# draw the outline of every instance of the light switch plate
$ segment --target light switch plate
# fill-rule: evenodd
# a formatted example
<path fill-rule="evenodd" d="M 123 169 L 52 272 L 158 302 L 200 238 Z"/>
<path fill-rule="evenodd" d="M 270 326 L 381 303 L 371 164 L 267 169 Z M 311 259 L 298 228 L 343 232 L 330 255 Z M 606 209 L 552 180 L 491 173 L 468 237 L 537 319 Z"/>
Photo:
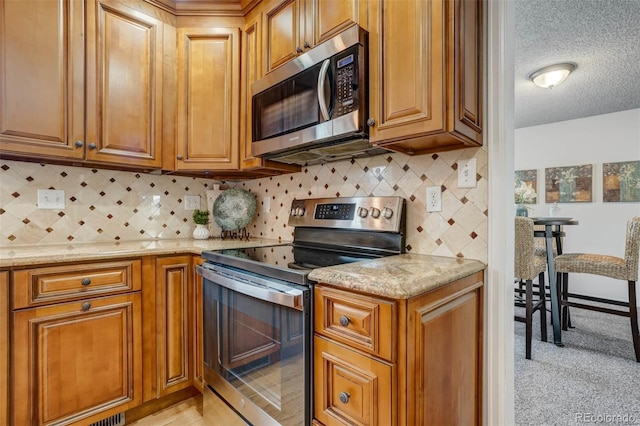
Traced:
<path fill-rule="evenodd" d="M 476 177 L 476 160 L 477 159 L 473 158 L 468 160 L 462 160 L 458 161 L 458 188 L 471 188 L 477 186 Z"/>
<path fill-rule="evenodd" d="M 65 194 L 64 190 L 37 189 L 38 203 L 38 209 L 50 209 L 61 210 L 65 209 Z"/>
<path fill-rule="evenodd" d="M 198 195 L 185 195 L 184 198 L 184 209 L 187 210 L 193 210 L 200 209 L 200 196 Z"/>
<path fill-rule="evenodd" d="M 270 204 L 271 198 L 269 197 L 265 197 L 262 201 L 262 212 L 267 213 L 270 211 Z"/>
<path fill-rule="evenodd" d="M 441 190 L 441 186 L 431 186 L 426 188 L 426 206 L 427 212 L 437 212 L 442 210 Z"/>

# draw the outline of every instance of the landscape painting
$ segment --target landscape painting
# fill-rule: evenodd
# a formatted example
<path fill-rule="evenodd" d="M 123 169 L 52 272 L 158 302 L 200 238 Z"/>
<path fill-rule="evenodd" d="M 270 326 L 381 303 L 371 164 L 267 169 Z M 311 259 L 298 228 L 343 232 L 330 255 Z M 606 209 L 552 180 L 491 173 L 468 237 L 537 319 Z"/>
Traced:
<path fill-rule="evenodd" d="M 521 188 L 523 185 L 527 187 L 531 187 L 534 191 L 534 195 L 538 193 L 537 188 L 537 172 L 536 168 L 531 170 L 521 170 L 515 171 L 515 189 L 516 187 L 515 202 L 517 204 L 537 204 L 537 196 L 531 200 L 520 200 L 517 188 Z"/>
<path fill-rule="evenodd" d="M 555 203 L 592 202 L 593 170 L 592 164 L 575 166 L 546 168 L 545 171 L 545 199 L 546 203 Z"/>
<path fill-rule="evenodd" d="M 603 163 L 603 202 L 640 202 L 640 161 L 633 161 L 629 162 Z"/>

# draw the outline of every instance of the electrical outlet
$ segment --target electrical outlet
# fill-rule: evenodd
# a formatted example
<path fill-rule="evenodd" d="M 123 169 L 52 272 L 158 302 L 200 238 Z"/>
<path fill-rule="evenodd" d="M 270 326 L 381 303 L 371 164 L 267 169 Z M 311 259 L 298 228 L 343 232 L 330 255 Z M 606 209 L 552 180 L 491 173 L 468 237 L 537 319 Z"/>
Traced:
<path fill-rule="evenodd" d="M 427 212 L 437 212 L 442 210 L 441 190 L 441 186 L 432 186 L 426 188 L 426 202 Z"/>
<path fill-rule="evenodd" d="M 462 160 L 458 162 L 458 188 L 471 188 L 477 186 L 476 179 L 476 160 L 477 159 L 473 158 L 466 161 Z"/>
<path fill-rule="evenodd" d="M 187 210 L 193 210 L 200 209 L 200 196 L 198 195 L 185 195 L 184 198 L 184 209 Z"/>
<path fill-rule="evenodd" d="M 51 209 L 60 210 L 65 209 L 65 194 L 64 190 L 56 190 L 38 189 L 37 193 L 38 199 L 38 209 Z"/>

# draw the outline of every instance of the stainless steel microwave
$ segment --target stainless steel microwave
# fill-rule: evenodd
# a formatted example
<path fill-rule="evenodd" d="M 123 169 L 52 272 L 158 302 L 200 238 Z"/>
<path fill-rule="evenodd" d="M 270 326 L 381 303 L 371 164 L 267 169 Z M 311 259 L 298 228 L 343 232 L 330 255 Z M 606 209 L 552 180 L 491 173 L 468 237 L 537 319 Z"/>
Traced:
<path fill-rule="evenodd" d="M 275 70 L 252 85 L 252 154 L 258 156 L 286 163 L 303 165 L 320 163 L 360 156 L 376 155 L 388 151 L 372 146 L 368 140 L 368 111 L 367 32 L 354 25 Z"/>

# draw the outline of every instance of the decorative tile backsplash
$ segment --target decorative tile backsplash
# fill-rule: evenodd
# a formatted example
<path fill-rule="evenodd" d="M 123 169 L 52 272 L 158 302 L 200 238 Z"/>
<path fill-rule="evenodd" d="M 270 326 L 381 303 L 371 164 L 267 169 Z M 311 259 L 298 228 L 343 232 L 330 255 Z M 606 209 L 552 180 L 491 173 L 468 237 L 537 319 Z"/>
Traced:
<path fill-rule="evenodd" d="M 242 182 L 226 182 L 227 187 L 242 187 L 257 195 L 258 213 L 248 228 L 251 235 L 291 241 L 293 229 L 287 226 L 289 208 L 294 198 L 372 195 L 397 195 L 407 199 L 407 251 L 426 254 L 461 256 L 487 261 L 487 154 L 483 148 L 469 148 L 435 154 L 412 156 L 396 153 L 306 167 L 297 173 Z M 94 242 L 181 238 L 191 238 L 193 227 L 191 212 L 183 208 L 184 195 L 201 195 L 201 208 L 207 208 L 207 194 L 218 182 L 206 179 L 95 169 L 0 160 L 0 246 L 9 246 L 77 242 Z M 477 158 L 477 188 L 457 188 L 457 161 L 470 158 Z M 64 210 L 37 209 L 37 189 L 64 189 L 66 205 Z M 426 187 L 437 185 L 443 187 L 441 212 L 426 213 Z"/>

